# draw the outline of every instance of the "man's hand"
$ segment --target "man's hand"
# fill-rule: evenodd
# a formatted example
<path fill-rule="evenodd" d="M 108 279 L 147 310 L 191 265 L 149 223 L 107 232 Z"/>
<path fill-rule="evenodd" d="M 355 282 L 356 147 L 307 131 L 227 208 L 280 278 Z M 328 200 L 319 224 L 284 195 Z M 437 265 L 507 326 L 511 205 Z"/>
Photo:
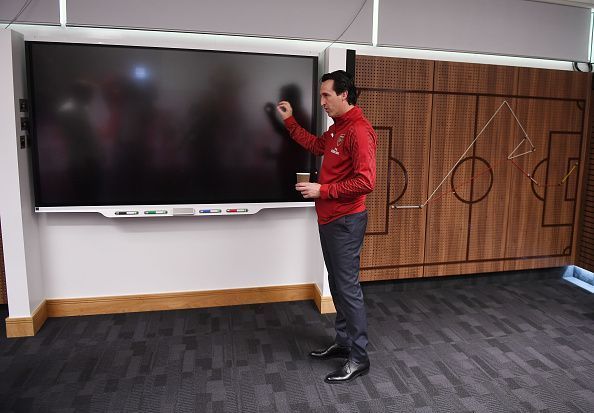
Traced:
<path fill-rule="evenodd" d="M 284 121 L 293 115 L 293 111 L 290 103 L 286 101 L 282 101 L 277 104 L 277 110 Z"/>
<path fill-rule="evenodd" d="M 320 189 L 321 185 L 317 183 L 303 182 L 295 185 L 296 190 L 300 191 L 304 198 L 320 198 Z"/>

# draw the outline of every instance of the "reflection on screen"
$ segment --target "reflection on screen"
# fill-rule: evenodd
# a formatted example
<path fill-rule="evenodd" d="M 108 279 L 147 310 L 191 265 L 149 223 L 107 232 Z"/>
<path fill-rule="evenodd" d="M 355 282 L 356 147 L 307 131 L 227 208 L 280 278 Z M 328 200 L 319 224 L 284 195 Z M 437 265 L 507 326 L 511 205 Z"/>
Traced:
<path fill-rule="evenodd" d="M 312 171 L 316 164 L 310 155 L 290 139 L 275 109 L 276 102 L 287 99 L 293 104 L 296 118 L 306 129 L 315 132 L 315 111 L 314 88 L 316 72 L 316 59 L 307 57 L 146 48 L 45 43 L 28 43 L 30 83 L 33 106 L 36 206 L 55 206 L 302 201 L 302 197 L 294 190 L 295 172 Z"/>

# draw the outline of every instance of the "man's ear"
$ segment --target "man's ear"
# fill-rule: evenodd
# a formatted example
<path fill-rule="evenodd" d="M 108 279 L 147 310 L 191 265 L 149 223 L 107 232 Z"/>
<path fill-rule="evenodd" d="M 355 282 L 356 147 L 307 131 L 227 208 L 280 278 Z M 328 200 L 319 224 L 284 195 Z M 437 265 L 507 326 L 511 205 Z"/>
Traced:
<path fill-rule="evenodd" d="M 342 96 L 343 100 L 348 100 L 348 91 L 345 91 L 341 93 L 341 98 Z"/>

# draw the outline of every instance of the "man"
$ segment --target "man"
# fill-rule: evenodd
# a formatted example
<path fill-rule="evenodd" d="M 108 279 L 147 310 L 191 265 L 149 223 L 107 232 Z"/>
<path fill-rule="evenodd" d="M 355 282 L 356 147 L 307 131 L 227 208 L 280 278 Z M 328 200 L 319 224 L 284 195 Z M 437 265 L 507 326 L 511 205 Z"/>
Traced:
<path fill-rule="evenodd" d="M 360 108 L 356 106 L 357 94 L 353 77 L 344 71 L 337 71 L 323 75 L 320 90 L 321 105 L 335 123 L 318 139 L 301 127 L 292 115 L 292 107 L 288 101 L 279 101 L 277 108 L 292 138 L 309 151 L 318 156 L 324 155 L 318 183 L 297 183 L 296 188 L 306 198 L 315 198 L 321 244 L 327 269 L 330 288 L 337 313 L 335 323 L 336 335 L 334 343 L 325 349 L 312 351 L 309 356 L 318 359 L 341 358 L 348 359 L 342 368 L 326 376 L 325 382 L 334 383 L 349 381 L 368 372 L 370 365 L 366 349 L 368 343 L 366 315 L 361 287 L 359 281 L 360 254 L 367 223 L 367 213 L 365 205 L 365 195 L 373 190 L 375 183 L 376 134 Z"/>

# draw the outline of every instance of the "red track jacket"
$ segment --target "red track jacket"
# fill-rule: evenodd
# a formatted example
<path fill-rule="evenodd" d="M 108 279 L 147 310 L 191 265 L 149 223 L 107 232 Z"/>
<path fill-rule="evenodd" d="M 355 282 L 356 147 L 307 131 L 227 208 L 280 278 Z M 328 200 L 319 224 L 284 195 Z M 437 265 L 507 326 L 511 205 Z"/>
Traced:
<path fill-rule="evenodd" d="M 374 189 L 376 176 L 376 135 L 369 121 L 364 117 L 361 109 L 355 106 L 343 115 L 334 119 L 334 124 L 319 138 L 309 133 L 298 124 L 293 116 L 285 120 L 285 125 L 289 131 L 292 138 L 307 150 L 318 156 L 324 156 L 318 181 L 321 185 L 319 198 L 315 200 L 318 223 L 323 225 L 345 215 L 365 211 L 365 195 Z"/>

